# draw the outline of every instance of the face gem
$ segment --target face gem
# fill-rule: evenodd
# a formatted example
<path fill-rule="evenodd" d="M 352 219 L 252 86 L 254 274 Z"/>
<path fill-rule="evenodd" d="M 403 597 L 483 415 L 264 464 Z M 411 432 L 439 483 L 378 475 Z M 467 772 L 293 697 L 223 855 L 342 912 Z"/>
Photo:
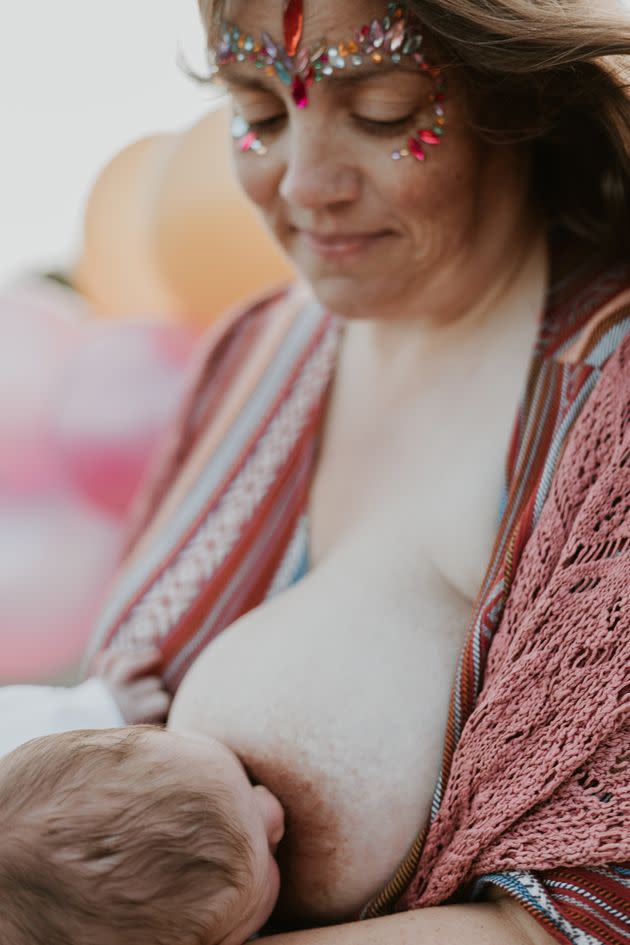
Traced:
<path fill-rule="evenodd" d="M 241 115 L 235 115 L 232 121 L 231 130 L 232 136 L 236 139 L 240 139 L 249 132 L 249 125 Z"/>
<path fill-rule="evenodd" d="M 279 52 L 278 48 L 269 34 L 264 31 L 261 35 L 262 42 L 264 50 L 269 58 L 274 58 L 278 56 Z"/>
<path fill-rule="evenodd" d="M 277 60 L 274 63 L 274 67 L 278 76 L 285 85 L 292 85 L 292 80 L 291 75 L 285 65 L 281 61 Z"/>
<path fill-rule="evenodd" d="M 306 86 L 303 80 L 298 77 L 294 77 L 292 85 L 292 93 L 293 99 L 297 107 L 301 109 L 305 108 L 308 103 L 308 96 Z"/>
<path fill-rule="evenodd" d="M 373 47 L 376 49 L 380 48 L 383 44 L 385 36 L 383 28 L 379 20 L 375 19 L 372 23 L 370 33 Z"/>
<path fill-rule="evenodd" d="M 284 27 L 285 45 L 286 53 L 291 57 L 295 56 L 299 46 L 302 36 L 304 20 L 303 0 L 285 0 L 284 21 Z"/>
<path fill-rule="evenodd" d="M 257 139 L 256 135 L 253 131 L 249 131 L 240 139 L 239 144 L 240 150 L 244 153 L 252 149 Z"/>
<path fill-rule="evenodd" d="M 387 45 L 391 52 L 397 52 L 403 45 L 405 33 L 405 23 L 399 19 L 389 31 L 386 38 Z"/>
<path fill-rule="evenodd" d="M 416 139 L 412 137 L 408 142 L 408 147 L 409 151 L 414 158 L 420 162 L 424 162 L 426 158 L 426 154 L 420 142 Z"/>
<path fill-rule="evenodd" d="M 426 129 L 421 129 L 418 133 L 420 140 L 426 144 L 435 145 L 440 143 L 440 137 L 436 135 L 434 131 Z"/>
<path fill-rule="evenodd" d="M 301 74 L 307 71 L 310 67 L 311 61 L 311 57 L 308 49 L 303 48 L 298 51 L 295 62 L 296 71 Z"/>
<path fill-rule="evenodd" d="M 432 127 L 422 128 L 409 138 L 407 145 L 389 153 L 396 162 L 412 155 L 417 162 L 425 162 L 427 154 L 424 147 L 439 144 L 444 132 L 444 117 L 445 85 L 440 68 L 426 62 L 421 49 L 423 40 L 405 4 L 389 3 L 385 16 L 380 19 L 376 18 L 356 31 L 354 38 L 332 44 L 323 37 L 310 48 L 301 46 L 304 24 L 304 0 L 283 0 L 284 47 L 264 31 L 259 41 L 232 25 L 224 24 L 222 37 L 216 49 L 216 69 L 234 62 L 248 61 L 268 76 L 275 76 L 290 89 L 295 107 L 305 109 L 309 102 L 308 90 L 311 85 L 350 67 L 358 68 L 369 62 L 399 64 L 406 58 L 417 66 L 419 71 L 434 81 L 434 90 L 429 99 L 433 106 L 434 122 Z M 236 116 L 232 132 L 242 151 L 265 155 L 267 149 L 240 116 Z"/>

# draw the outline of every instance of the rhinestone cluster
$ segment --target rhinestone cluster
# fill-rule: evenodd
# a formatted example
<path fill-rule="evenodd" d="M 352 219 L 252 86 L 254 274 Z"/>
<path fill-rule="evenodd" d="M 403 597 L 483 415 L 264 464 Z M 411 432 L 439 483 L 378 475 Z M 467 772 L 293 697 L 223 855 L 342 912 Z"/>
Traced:
<path fill-rule="evenodd" d="M 445 83 L 440 69 L 427 62 L 422 51 L 423 37 L 409 25 L 405 4 L 390 2 L 385 16 L 361 27 L 350 41 L 335 43 L 322 39 L 311 49 L 299 46 L 303 21 L 301 0 L 287 0 L 285 11 L 285 46 L 278 43 L 265 31 L 258 41 L 235 26 L 224 23 L 215 56 L 216 69 L 237 62 L 249 62 L 268 76 L 276 77 L 290 89 L 295 106 L 302 109 L 308 105 L 308 90 L 312 85 L 337 72 L 358 68 L 367 63 L 378 63 L 411 61 L 435 83 L 431 98 L 434 120 L 431 128 L 422 128 L 409 137 L 406 146 L 392 152 L 391 156 L 395 161 L 410 156 L 421 162 L 426 159 L 426 146 L 438 145 L 443 134 L 445 122 L 444 106 L 445 96 Z M 267 149 L 241 117 L 237 115 L 232 132 L 242 151 L 251 151 L 259 155 L 265 154 Z M 295 50 L 291 55 L 287 49 Z"/>

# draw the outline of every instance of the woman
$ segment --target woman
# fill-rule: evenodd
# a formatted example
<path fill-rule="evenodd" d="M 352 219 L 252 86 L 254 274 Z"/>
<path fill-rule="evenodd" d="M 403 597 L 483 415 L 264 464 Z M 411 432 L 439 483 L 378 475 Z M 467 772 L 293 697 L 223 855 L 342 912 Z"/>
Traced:
<path fill-rule="evenodd" d="M 286 806 L 288 831 L 280 857 L 284 884 L 277 922 L 295 926 L 345 921 L 339 928 L 294 932 L 293 942 L 621 942 L 628 916 L 622 864 L 630 855 L 621 823 L 627 804 L 627 714 L 623 714 L 628 655 L 628 369 L 630 105 L 605 54 L 630 53 L 630 29 L 567 2 L 428 0 L 383 8 L 381 0 L 231 1 L 206 11 L 213 60 L 235 103 L 234 137 L 241 182 L 308 283 L 268 299 L 215 330 L 171 444 L 145 496 L 122 575 L 94 639 L 93 650 L 160 637 L 168 687 L 177 690 L 170 725 L 196 729 L 225 740 Z"/>

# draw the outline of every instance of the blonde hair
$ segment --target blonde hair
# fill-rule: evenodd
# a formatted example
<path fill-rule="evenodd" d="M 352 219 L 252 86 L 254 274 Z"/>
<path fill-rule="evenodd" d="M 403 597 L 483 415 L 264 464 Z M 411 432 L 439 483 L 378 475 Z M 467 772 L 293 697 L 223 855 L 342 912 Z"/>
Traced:
<path fill-rule="evenodd" d="M 206 793 L 186 788 L 167 765 L 158 763 L 148 770 L 136 762 L 147 733 L 145 726 L 134 729 L 71 733 L 34 740 L 0 761 L 0 942 L 10 945 L 200 945 L 216 932 L 218 938 L 231 903 L 228 891 L 246 892 L 251 878 L 252 852 L 248 841 L 230 815 L 229 800 L 219 787 Z"/>
<path fill-rule="evenodd" d="M 458 73 L 459 85 L 468 91 L 471 124 L 485 140 L 515 145 L 528 143 L 531 148 L 533 196 L 542 206 L 550 225 L 560 226 L 584 240 L 614 253 L 630 249 L 630 99 L 628 95 L 628 65 L 630 53 L 630 18 L 623 15 L 620 5 L 615 15 L 610 0 L 466 0 L 407 0 L 407 6 L 418 18 L 444 69 Z M 215 46 L 226 0 L 200 0 L 201 12 L 208 31 L 210 48 Z"/>

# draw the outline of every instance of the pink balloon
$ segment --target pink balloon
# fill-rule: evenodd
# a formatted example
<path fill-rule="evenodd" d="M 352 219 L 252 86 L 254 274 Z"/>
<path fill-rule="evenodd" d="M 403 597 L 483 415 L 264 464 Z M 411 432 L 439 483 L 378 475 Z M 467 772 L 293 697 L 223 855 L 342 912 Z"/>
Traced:
<path fill-rule="evenodd" d="M 77 665 L 111 579 L 123 541 L 130 503 L 183 393 L 186 368 L 199 333 L 188 327 L 144 321 L 98 321 L 75 295 L 49 282 L 33 280 L 0 293 L 0 683 L 47 680 Z"/>
<path fill-rule="evenodd" d="M 93 621 L 116 563 L 122 540 L 123 526 L 71 494 L 57 495 L 53 491 L 47 496 L 0 504 L 0 675 L 0 682 L 29 681 L 52 677 L 79 662 Z"/>
<path fill-rule="evenodd" d="M 122 322 L 100 322 L 94 325 L 66 366 L 60 382 L 53 423 L 56 446 L 67 476 L 81 496 L 116 518 L 123 517 L 140 483 L 160 436 L 172 419 L 183 392 L 184 370 L 197 336 L 193 331 L 172 326 Z"/>

